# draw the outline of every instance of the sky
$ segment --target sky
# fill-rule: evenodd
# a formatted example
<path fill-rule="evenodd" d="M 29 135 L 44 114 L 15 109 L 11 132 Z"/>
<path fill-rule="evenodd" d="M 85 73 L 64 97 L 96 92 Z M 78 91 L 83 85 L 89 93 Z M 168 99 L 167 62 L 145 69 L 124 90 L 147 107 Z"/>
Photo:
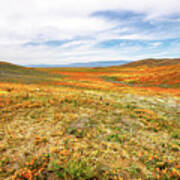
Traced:
<path fill-rule="evenodd" d="M 171 58 L 180 57 L 180 0 L 17 0 L 0 0 L 0 61 L 6 61 L 18 64 L 26 65 L 31 64 L 65 64 L 77 62 L 82 62 L 120 60 L 135 60 L 147 58 Z"/>

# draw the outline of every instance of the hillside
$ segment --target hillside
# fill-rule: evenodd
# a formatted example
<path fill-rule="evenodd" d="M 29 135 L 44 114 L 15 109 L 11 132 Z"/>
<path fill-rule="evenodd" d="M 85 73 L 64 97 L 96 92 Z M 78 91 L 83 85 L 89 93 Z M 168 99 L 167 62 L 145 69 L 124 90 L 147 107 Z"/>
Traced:
<path fill-rule="evenodd" d="M 18 83 L 16 82 L 23 83 L 28 83 L 26 84 L 33 83 L 41 83 L 46 82 L 52 80 L 52 78 L 59 77 L 60 79 L 60 76 L 51 74 L 47 72 L 38 71 L 37 69 L 29 68 L 12 64 L 10 63 L 0 61 L 0 81 L 7 82 L 13 82 Z"/>
<path fill-rule="evenodd" d="M 175 88 L 179 88 L 180 86 L 180 59 L 172 59 L 170 60 L 166 59 L 158 60 L 152 59 L 149 59 L 145 60 L 141 60 L 117 67 L 118 66 L 107 68 L 109 73 L 104 74 L 104 79 L 108 81 L 111 81 L 115 83 L 120 83 L 131 86 L 152 87 L 156 87 Z"/>
<path fill-rule="evenodd" d="M 6 63 L 0 63 L 0 166 L 0 179 L 5 180 L 11 179 L 16 180 L 89 180 L 168 180 L 168 179 L 175 180 L 180 178 L 180 118 L 180 96 L 179 79 L 180 66 L 177 65 L 149 67 L 145 66 L 131 67 L 127 67 L 81 68 L 26 68 Z M 172 82 L 175 84 L 168 84 Z"/>
<path fill-rule="evenodd" d="M 66 86 L 70 85 L 76 86 L 80 85 L 86 87 L 89 85 L 92 86 L 96 82 L 100 83 L 96 87 L 97 87 L 101 84 L 102 87 L 105 82 L 114 83 L 117 85 L 122 85 L 134 87 L 147 87 L 152 88 L 150 87 L 171 88 L 180 88 L 180 64 L 178 59 L 168 63 L 171 65 L 167 65 L 166 61 L 162 60 L 158 62 L 155 61 L 153 65 L 147 65 L 152 61 L 148 60 L 141 61 L 133 62 L 138 66 L 130 66 L 126 65 L 118 66 L 107 67 L 85 68 L 38 68 L 38 70 L 45 72 L 50 72 L 48 73 L 63 75 L 67 77 L 61 82 L 58 82 L 58 85 L 63 84 Z M 156 67 L 155 64 L 159 64 Z M 71 82 L 68 81 L 71 79 Z"/>
<path fill-rule="evenodd" d="M 180 65 L 180 59 L 143 59 L 145 60 L 140 60 L 133 62 L 128 63 L 122 66 L 125 67 L 132 67 L 143 66 L 154 67 L 163 66 L 176 65 Z"/>

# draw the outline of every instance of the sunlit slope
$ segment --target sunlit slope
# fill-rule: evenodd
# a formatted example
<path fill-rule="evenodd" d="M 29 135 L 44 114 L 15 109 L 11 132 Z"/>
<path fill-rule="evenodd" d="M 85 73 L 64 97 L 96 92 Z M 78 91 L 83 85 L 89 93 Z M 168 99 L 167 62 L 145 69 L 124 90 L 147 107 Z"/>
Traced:
<path fill-rule="evenodd" d="M 132 85 L 137 86 L 135 85 L 142 86 L 151 86 L 166 87 L 173 88 L 180 87 L 180 64 L 176 64 L 178 65 L 161 66 L 153 67 L 148 67 L 144 65 L 145 66 L 131 67 L 130 68 L 124 67 L 122 68 L 120 67 L 118 72 L 116 72 L 109 74 L 105 76 L 107 80 L 117 81 L 130 85 Z"/>

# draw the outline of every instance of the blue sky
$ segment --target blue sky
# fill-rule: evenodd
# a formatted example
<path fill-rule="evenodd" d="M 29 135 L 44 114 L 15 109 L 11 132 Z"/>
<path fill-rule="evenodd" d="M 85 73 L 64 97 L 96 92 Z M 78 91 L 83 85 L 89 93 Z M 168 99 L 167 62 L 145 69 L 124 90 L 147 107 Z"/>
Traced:
<path fill-rule="evenodd" d="M 15 2 L 14 0 L 1 1 L 0 12 L 0 59 L 6 61 L 18 64 L 65 64 L 77 62 L 87 62 L 103 60 L 134 60 L 146 58 L 159 58 L 170 57 L 168 58 L 180 57 L 180 0 L 127 0 L 115 0 L 111 1 L 107 0 L 77 0 L 79 1 L 71 0 L 30 0 L 19 0 Z"/>

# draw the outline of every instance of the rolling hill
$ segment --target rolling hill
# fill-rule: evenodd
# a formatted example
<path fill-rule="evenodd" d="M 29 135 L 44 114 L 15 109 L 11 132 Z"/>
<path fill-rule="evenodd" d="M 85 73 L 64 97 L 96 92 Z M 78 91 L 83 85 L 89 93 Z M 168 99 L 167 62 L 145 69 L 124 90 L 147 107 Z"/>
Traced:
<path fill-rule="evenodd" d="M 60 78 L 60 76 L 59 75 L 51 74 L 48 72 L 38 71 L 37 69 L 29 68 L 13 64 L 1 61 L 0 62 L 0 81 L 7 82 L 11 82 L 28 83 L 26 84 L 33 83 L 37 83 L 51 81 L 49 80 L 56 77 Z"/>
<path fill-rule="evenodd" d="M 75 180 L 79 179 L 88 180 L 127 180 L 138 179 L 145 180 L 170 179 L 175 180 L 180 178 L 180 169 L 179 165 L 180 159 L 180 121 L 179 117 L 180 111 L 180 96 L 179 79 L 180 65 L 144 66 L 150 62 L 146 61 L 140 66 L 128 67 L 120 66 L 93 68 L 27 68 L 3 62 L 0 63 L 0 179 L 6 180 L 10 179 L 17 180 L 38 180 L 42 179 L 51 180 Z"/>
<path fill-rule="evenodd" d="M 9 63 L 4 62 L 0 62 L 0 81 L 7 82 L 15 82 L 31 84 L 32 83 L 44 83 L 48 82 L 54 84 L 56 81 L 61 82 L 65 82 L 65 80 L 60 78 L 64 76 L 69 76 L 74 79 L 84 79 L 84 81 L 91 79 L 105 80 L 111 82 L 134 86 L 143 86 L 172 87 L 180 87 L 180 59 L 144 59 L 146 60 L 141 60 L 133 62 L 119 66 L 101 67 L 88 67 L 84 68 L 80 66 L 75 68 L 71 67 L 61 67 L 49 68 L 51 67 L 45 68 L 46 67 L 40 68 L 32 68 L 20 66 Z M 106 61 L 106 65 L 108 64 Z"/>
<path fill-rule="evenodd" d="M 178 58 L 176 59 L 146 59 L 140 60 L 133 62 L 128 63 L 123 65 L 123 67 L 130 67 L 145 66 L 151 67 L 164 66 L 175 65 L 180 64 L 180 59 Z"/>

